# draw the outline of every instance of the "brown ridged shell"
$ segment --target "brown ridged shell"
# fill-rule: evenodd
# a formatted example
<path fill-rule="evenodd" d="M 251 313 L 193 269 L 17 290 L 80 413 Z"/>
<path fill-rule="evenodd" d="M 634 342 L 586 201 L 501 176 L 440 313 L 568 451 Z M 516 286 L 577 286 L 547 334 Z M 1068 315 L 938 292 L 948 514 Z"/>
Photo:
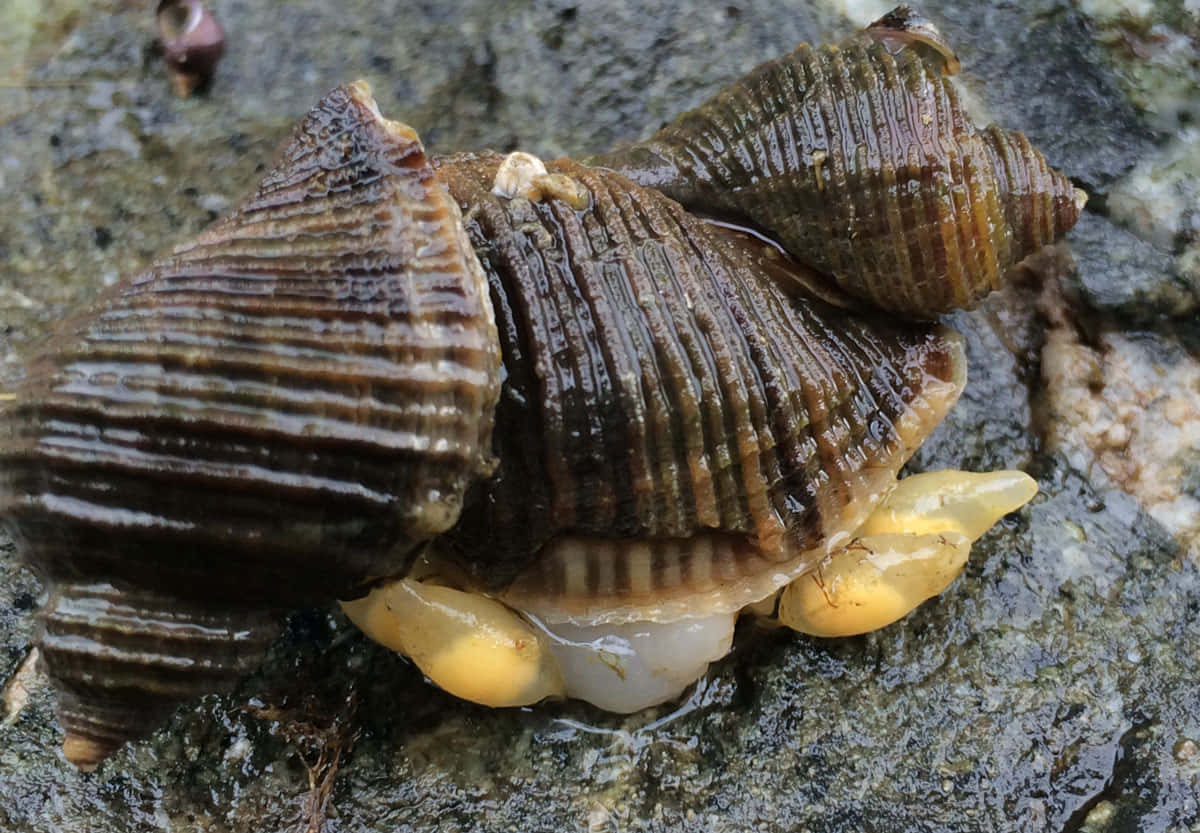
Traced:
<path fill-rule="evenodd" d="M 460 525 L 445 539 L 491 588 L 501 588 L 520 574 L 524 608 L 660 607 L 664 597 L 714 591 L 716 584 L 760 573 L 853 529 L 891 484 L 898 469 L 954 403 L 966 375 L 960 338 L 943 327 L 858 317 L 809 299 L 763 262 L 766 244 L 749 236 L 734 236 L 687 213 L 677 203 L 612 172 L 560 159 L 548 171 L 571 178 L 589 195 L 590 207 L 581 213 L 560 200 L 505 199 L 490 192 L 501 157 L 493 154 L 439 161 L 439 174 L 466 211 L 466 226 L 490 281 L 507 378 L 497 415 L 497 474 L 474 489 Z M 556 546 L 561 538 L 650 541 L 647 583 L 634 587 L 624 547 Z M 704 554 L 680 542 L 714 532 L 725 536 Z M 572 559 L 582 559 L 582 583 L 571 584 Z"/>
<path fill-rule="evenodd" d="M 935 33 L 895 39 L 908 17 L 835 48 L 801 50 L 758 71 L 632 152 L 604 160 L 641 181 L 565 161 L 550 165 L 555 179 L 513 198 L 491 193 L 500 157 L 492 153 L 429 161 L 412 129 L 382 119 L 362 84 L 336 89 L 307 116 L 260 187 L 229 216 L 67 321 L 37 357 L 0 423 L 0 506 L 26 558 L 49 581 L 43 656 L 58 688 L 70 759 L 90 766 L 124 740 L 147 732 L 182 698 L 227 687 L 262 655 L 278 609 L 352 595 L 373 579 L 402 575 L 424 544 L 438 537 L 477 584 L 537 613 L 566 619 L 678 614 L 700 597 L 716 607 L 749 601 L 756 576 L 803 569 L 815 550 L 851 532 L 960 392 L 964 374 L 961 340 L 943 328 L 851 314 L 810 298 L 803 270 L 753 237 L 703 222 L 687 209 L 726 215 L 769 231 L 796 255 L 886 308 L 926 316 L 978 298 L 1015 262 L 1074 222 L 1075 194 L 1017 134 L 972 129 L 941 78 Z"/>
<path fill-rule="evenodd" d="M 840 288 L 884 310 L 920 318 L 971 305 L 1004 283 L 1009 270 L 1033 252 L 1060 237 L 1076 223 L 1084 196 L 1019 133 L 994 127 L 978 131 L 963 111 L 955 89 L 942 73 L 950 52 L 931 26 L 918 18 L 889 15 L 865 32 L 838 45 L 813 48 L 805 43 L 788 55 L 764 64 L 637 146 L 592 160 L 666 193 L 691 210 L 752 224 L 777 239 L 793 256 L 835 280 Z"/>
<path fill-rule="evenodd" d="M 186 601 L 176 587 L 160 593 L 123 582 L 119 588 L 104 581 L 54 583 L 51 597 L 41 612 L 40 646 L 43 665 L 58 690 L 58 719 L 67 736 L 63 753 L 76 765 L 88 770 L 128 739 L 140 737 L 163 722 L 176 705 L 203 693 L 226 691 L 237 679 L 256 669 L 279 629 L 277 610 L 266 608 L 233 606 L 212 600 Z"/>
<path fill-rule="evenodd" d="M 0 435 L 0 511 L 12 524 L 28 561 L 54 584 L 75 581 L 77 589 L 54 598 L 79 610 L 89 589 L 110 585 L 163 605 L 107 633 L 138 641 L 144 655 L 176 602 L 222 610 L 239 620 L 250 607 L 278 610 L 353 593 L 367 578 L 404 571 L 418 546 L 454 524 L 466 486 L 491 472 L 490 437 L 499 384 L 499 351 L 485 280 L 464 236 L 457 207 L 437 182 L 414 132 L 380 117 L 363 84 L 333 90 L 305 119 L 257 190 L 226 218 L 67 322 L 30 366 Z M 116 662 L 101 633 L 93 640 L 52 640 L 45 649 L 46 664 L 60 680 L 72 677 L 72 666 Z M 193 692 L 211 691 L 245 673 L 244 656 L 222 675 L 199 662 Z M 53 605 L 46 614 L 52 635 L 65 614 Z M 182 682 L 160 693 L 174 703 L 187 686 Z M 124 687 L 119 669 L 107 677 L 116 688 Z M 187 653 L 183 642 L 168 647 L 170 654 Z"/>

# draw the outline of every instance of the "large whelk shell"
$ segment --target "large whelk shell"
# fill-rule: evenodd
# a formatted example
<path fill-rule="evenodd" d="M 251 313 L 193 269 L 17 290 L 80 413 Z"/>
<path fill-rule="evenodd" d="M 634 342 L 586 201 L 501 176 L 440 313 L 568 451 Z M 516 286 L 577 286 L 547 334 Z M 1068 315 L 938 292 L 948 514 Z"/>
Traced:
<path fill-rule="evenodd" d="M 491 589 L 516 606 L 550 620 L 618 621 L 731 611 L 762 598 L 812 562 L 818 548 L 853 531 L 890 487 L 901 465 L 954 403 L 966 376 L 961 339 L 944 327 L 857 317 L 805 297 L 763 261 L 765 244 L 749 236 L 736 237 L 692 216 L 671 200 L 618 174 L 561 160 L 546 166 L 587 193 L 587 211 L 576 210 L 565 199 L 508 199 L 491 191 L 502 158 L 484 154 L 439 160 L 439 174 L 467 212 L 465 223 L 491 284 L 508 379 L 498 409 L 494 447 L 500 462 L 495 475 L 471 491 L 460 523 L 442 541 Z"/>
<path fill-rule="evenodd" d="M 804 44 L 788 55 L 765 64 L 633 148 L 593 160 L 669 194 L 690 209 L 754 225 L 778 239 L 794 256 L 829 276 L 844 290 L 880 308 L 920 318 L 971 305 L 1001 284 L 1015 264 L 1072 228 L 1086 198 L 1019 133 L 992 126 L 979 131 L 964 113 L 955 90 L 945 76 L 958 62 L 932 26 L 916 16 L 892 14 L 842 44 L 814 48 Z"/>
<path fill-rule="evenodd" d="M 369 576 L 402 572 L 419 544 L 453 525 L 466 485 L 491 471 L 490 436 L 499 383 L 499 350 L 484 278 L 463 234 L 457 208 L 438 184 L 414 132 L 380 116 L 364 84 L 334 90 L 306 117 L 259 188 L 223 221 L 106 295 L 67 324 L 32 363 L 0 437 L 0 513 L 9 517 L 26 557 L 52 585 L 43 655 L 52 679 L 72 693 L 62 715 L 73 760 L 89 764 L 125 739 L 151 730 L 163 711 L 187 696 L 227 686 L 262 656 L 263 637 L 245 638 L 232 656 L 212 651 L 209 640 L 268 627 L 260 613 L 352 593 Z M 173 675 L 160 685 L 126 669 L 132 663 Z"/>

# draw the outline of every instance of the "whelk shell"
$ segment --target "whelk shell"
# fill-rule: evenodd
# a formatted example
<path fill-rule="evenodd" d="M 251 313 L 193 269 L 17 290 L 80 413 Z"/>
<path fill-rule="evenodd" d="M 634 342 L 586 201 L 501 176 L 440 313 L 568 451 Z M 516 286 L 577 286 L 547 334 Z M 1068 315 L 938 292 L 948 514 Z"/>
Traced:
<path fill-rule="evenodd" d="M 1054 170 L 1021 133 L 993 126 L 978 130 L 966 115 L 947 76 L 957 71 L 958 58 L 929 23 L 903 6 L 840 45 L 815 48 L 804 44 L 788 55 L 765 64 L 636 146 L 592 160 L 658 189 L 692 209 L 747 223 L 768 232 L 796 257 L 834 280 L 838 288 L 878 308 L 920 318 L 971 306 L 1004 283 L 1012 267 L 1074 226 L 1087 196 Z"/>
<path fill-rule="evenodd" d="M 227 217 L 70 318 L 30 363 L 26 379 L 0 421 L 0 506 L 26 558 L 49 583 L 42 656 L 59 692 L 67 758 L 85 768 L 152 729 L 178 701 L 228 687 L 262 656 L 281 610 L 340 598 L 368 632 L 410 654 L 443 686 L 483 701 L 506 705 L 564 693 L 599 699 L 573 672 L 585 634 L 634 640 L 632 629 L 692 640 L 697 652 L 671 680 L 639 678 L 639 691 L 604 703 L 622 709 L 668 697 L 726 649 L 733 617 L 746 608 L 819 633 L 847 633 L 891 622 L 956 576 L 974 537 L 1031 496 L 1032 480 L 1018 473 L 941 476 L 893 489 L 897 470 L 954 403 L 966 379 L 961 338 L 938 324 L 895 322 L 867 305 L 926 318 L 995 287 L 1014 262 L 1071 227 L 1082 201 L 1018 134 L 972 128 L 941 75 L 953 57 L 929 24 L 899 10 L 843 45 L 800 50 L 762 68 L 643 144 L 592 163 L 479 153 L 430 160 L 412 129 L 381 117 L 362 82 L 333 90 L 301 123 L 260 186 Z M 851 620 L 811 604 L 811 587 L 866 611 Z M 751 227 L 742 231 L 699 218 L 718 214 Z M 461 669 L 493 668 L 485 682 Z M 644 661 L 661 641 L 633 652 Z"/>

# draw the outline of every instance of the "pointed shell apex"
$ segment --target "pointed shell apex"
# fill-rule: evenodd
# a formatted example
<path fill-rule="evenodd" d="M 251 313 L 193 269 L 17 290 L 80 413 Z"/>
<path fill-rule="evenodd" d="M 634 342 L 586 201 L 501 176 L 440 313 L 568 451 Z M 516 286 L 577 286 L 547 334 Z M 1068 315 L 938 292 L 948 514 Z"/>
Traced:
<path fill-rule="evenodd" d="M 62 746 L 62 752 L 67 761 L 81 771 L 87 773 L 95 771 L 101 762 L 115 750 L 115 744 L 107 744 L 88 737 L 68 732 Z"/>
<path fill-rule="evenodd" d="M 386 133 L 393 138 L 401 141 L 414 143 L 423 148 L 417 133 L 413 128 L 406 124 L 386 118 L 382 113 L 373 95 L 373 91 L 369 82 L 364 79 L 358 79 L 344 86 L 344 88 L 350 97 L 369 111 Z"/>
<path fill-rule="evenodd" d="M 944 76 L 952 76 L 958 74 L 961 68 L 960 60 L 935 24 L 908 6 L 898 6 L 869 25 L 865 30 L 867 36 L 896 46 L 896 49 L 908 47 L 925 48 L 934 52 L 941 61 L 941 71 Z"/>

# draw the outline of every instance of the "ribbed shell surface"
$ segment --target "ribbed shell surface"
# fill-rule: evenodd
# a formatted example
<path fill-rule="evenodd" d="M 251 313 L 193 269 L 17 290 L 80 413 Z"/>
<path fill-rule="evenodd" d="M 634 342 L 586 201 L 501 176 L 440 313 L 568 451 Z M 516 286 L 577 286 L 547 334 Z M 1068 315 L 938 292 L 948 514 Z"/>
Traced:
<path fill-rule="evenodd" d="M 595 160 L 674 197 L 690 210 L 739 220 L 756 226 L 778 239 L 793 256 L 832 277 L 842 289 L 883 309 L 923 318 L 970 305 L 1001 284 L 1011 267 L 1073 226 L 1081 208 L 1077 191 L 1020 134 L 993 127 L 979 132 L 965 115 L 952 85 L 941 73 L 941 57 L 924 50 L 880 43 L 868 31 L 837 46 L 805 46 L 763 65 L 639 145 Z"/>
<path fill-rule="evenodd" d="M 92 577 L 233 605 L 254 602 L 281 609 L 351 591 L 367 577 L 401 571 L 417 545 L 454 524 L 467 483 L 491 471 L 490 436 L 498 385 L 499 352 L 485 280 L 462 232 L 458 209 L 437 182 L 414 132 L 381 118 L 363 84 L 333 90 L 304 120 L 259 188 L 231 214 L 133 279 L 120 284 L 64 327 L 32 364 L 0 434 L 0 513 L 10 519 L 33 565 L 60 581 Z"/>
<path fill-rule="evenodd" d="M 677 203 L 611 172 L 561 160 L 548 167 L 572 178 L 590 194 L 590 207 L 578 212 L 561 199 L 505 199 L 489 192 L 500 158 L 493 154 L 439 160 L 439 173 L 466 211 L 463 220 L 490 281 L 506 371 L 493 445 L 500 464 L 495 476 L 470 492 L 462 520 L 447 541 L 489 585 L 500 586 L 534 566 L 562 535 L 621 540 L 685 539 L 713 531 L 746 543 L 739 550 L 767 564 L 784 560 L 834 534 L 849 532 L 882 494 L 905 459 L 954 402 L 964 378 L 959 337 L 937 326 L 893 324 L 853 316 L 791 293 L 762 263 L 763 242 L 726 233 L 685 213 Z M 597 568 L 619 577 L 628 571 L 619 547 Z"/>
<path fill-rule="evenodd" d="M 58 582 L 40 616 L 43 627 L 39 643 L 43 665 L 58 689 L 58 713 L 61 726 L 75 742 L 66 749 L 73 762 L 88 768 L 129 738 L 140 736 L 161 722 L 178 704 L 198 694 L 224 692 L 260 664 L 268 646 L 279 632 L 279 616 L 269 609 L 242 608 L 234 610 L 206 602 L 184 603 L 175 592 L 159 593 L 129 586 L 119 588 L 103 581 L 82 583 Z"/>

